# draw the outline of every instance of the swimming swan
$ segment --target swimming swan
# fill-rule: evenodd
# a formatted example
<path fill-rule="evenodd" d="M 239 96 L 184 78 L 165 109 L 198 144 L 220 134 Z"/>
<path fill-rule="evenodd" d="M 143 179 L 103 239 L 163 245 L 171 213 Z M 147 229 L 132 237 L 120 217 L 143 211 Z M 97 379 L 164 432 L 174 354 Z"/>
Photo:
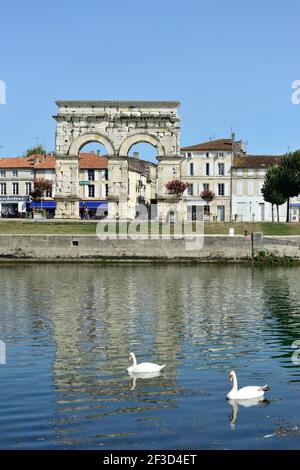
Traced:
<path fill-rule="evenodd" d="M 127 368 L 127 371 L 133 373 L 131 372 L 138 373 L 147 373 L 158 372 L 162 370 L 165 366 L 165 363 L 164 365 L 160 365 L 153 363 L 143 363 L 137 364 L 136 356 L 132 351 L 129 355 L 128 359 L 133 361 L 133 365 Z"/>
<path fill-rule="evenodd" d="M 269 390 L 270 389 L 267 385 L 260 387 L 262 386 L 249 386 L 242 388 L 238 390 L 238 386 L 236 374 L 234 371 L 231 371 L 230 376 L 230 380 L 232 383 L 232 387 L 231 391 L 227 394 L 227 398 L 229 399 L 236 400 L 246 400 L 250 399 L 263 397 L 265 392 Z"/>

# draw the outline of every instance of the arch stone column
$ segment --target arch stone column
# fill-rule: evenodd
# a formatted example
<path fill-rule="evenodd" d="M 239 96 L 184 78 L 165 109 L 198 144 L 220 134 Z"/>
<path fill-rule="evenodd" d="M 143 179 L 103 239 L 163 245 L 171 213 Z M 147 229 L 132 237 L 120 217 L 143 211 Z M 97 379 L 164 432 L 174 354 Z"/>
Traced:
<path fill-rule="evenodd" d="M 177 112 L 180 103 L 176 101 L 56 101 L 59 108 L 58 113 L 55 117 L 56 123 L 56 197 L 57 207 L 55 217 L 75 219 L 79 217 L 79 152 L 84 145 L 91 142 L 98 142 L 106 146 L 108 154 L 108 173 L 109 177 L 108 206 L 109 217 L 128 218 L 128 152 L 134 144 L 142 142 L 150 143 L 157 149 L 158 157 L 158 181 L 157 186 L 158 218 L 166 219 L 170 204 L 170 199 L 165 190 L 165 184 L 171 179 L 180 177 L 180 121 Z"/>

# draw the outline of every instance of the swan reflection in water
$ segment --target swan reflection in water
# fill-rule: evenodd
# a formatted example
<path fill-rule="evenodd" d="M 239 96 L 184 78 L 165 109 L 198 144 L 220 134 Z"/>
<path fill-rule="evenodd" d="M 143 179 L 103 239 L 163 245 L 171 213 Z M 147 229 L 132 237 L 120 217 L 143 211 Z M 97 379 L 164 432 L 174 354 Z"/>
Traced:
<path fill-rule="evenodd" d="M 248 407 L 257 406 L 266 406 L 270 404 L 270 400 L 267 399 L 263 397 L 259 397 L 261 398 L 244 399 L 240 400 L 236 399 L 229 399 L 228 402 L 233 410 L 229 416 L 229 420 L 231 428 L 234 429 L 235 427 L 235 423 L 237 418 L 238 410 L 239 405 L 248 408 Z"/>
<path fill-rule="evenodd" d="M 139 372 L 128 372 L 129 375 L 132 380 L 130 390 L 134 390 L 136 386 L 137 379 L 149 379 L 161 376 L 162 375 L 161 372 L 157 371 L 159 372 L 137 373 Z"/>

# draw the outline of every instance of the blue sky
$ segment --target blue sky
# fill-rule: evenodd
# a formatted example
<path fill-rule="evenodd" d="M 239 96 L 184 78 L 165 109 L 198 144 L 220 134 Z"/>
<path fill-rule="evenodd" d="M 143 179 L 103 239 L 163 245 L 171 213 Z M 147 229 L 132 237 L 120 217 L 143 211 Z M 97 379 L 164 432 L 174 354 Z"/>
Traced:
<path fill-rule="evenodd" d="M 278 1 L 271 0 L 244 2 L 236 0 L 138 0 L 85 1 L 55 0 L 49 2 L 12 0 L 1 4 L 0 43 L 0 79 L 6 82 L 6 104 L 0 107 L 0 156 L 14 156 L 22 154 L 26 148 L 41 142 L 49 150 L 54 150 L 55 122 L 52 117 L 56 112 L 55 99 L 111 99 L 180 100 L 181 146 L 197 143 L 212 138 L 229 137 L 232 126 L 237 137 L 247 140 L 249 153 L 280 153 L 300 147 L 300 105 L 291 104 L 291 83 L 300 78 L 299 39 L 299 24 L 300 2 L 296 0 Z"/>

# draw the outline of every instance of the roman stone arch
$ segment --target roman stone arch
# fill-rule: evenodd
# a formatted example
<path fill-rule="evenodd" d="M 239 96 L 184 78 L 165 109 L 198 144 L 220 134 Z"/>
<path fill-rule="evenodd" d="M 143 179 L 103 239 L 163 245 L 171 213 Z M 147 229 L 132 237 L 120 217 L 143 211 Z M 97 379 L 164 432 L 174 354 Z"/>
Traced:
<path fill-rule="evenodd" d="M 55 117 L 56 123 L 56 197 L 57 206 L 55 218 L 79 218 L 79 202 L 80 198 L 79 187 L 79 152 L 84 145 L 91 142 L 99 142 L 106 147 L 108 154 L 108 173 L 109 177 L 108 186 L 109 216 L 113 217 L 117 215 L 122 218 L 128 218 L 127 204 L 128 198 L 128 152 L 134 144 L 144 142 L 153 145 L 158 151 L 157 201 L 161 208 L 160 218 L 167 215 L 169 199 L 165 189 L 165 184 L 171 179 L 180 177 L 180 121 L 177 111 L 180 103 L 176 101 L 57 101 L 58 112 Z"/>
<path fill-rule="evenodd" d="M 85 134 L 72 141 L 72 142 L 68 151 L 68 154 L 73 155 L 78 155 L 82 147 L 89 143 L 96 142 L 104 145 L 106 148 L 109 155 L 113 155 L 115 154 L 115 150 L 112 143 L 111 142 L 108 138 L 103 135 L 99 133 L 93 133 L 89 134 Z"/>
<path fill-rule="evenodd" d="M 150 134 L 144 133 L 137 133 L 139 134 L 134 134 L 127 137 L 122 143 L 119 150 L 119 155 L 128 155 L 129 152 L 132 146 L 138 143 L 147 143 L 151 145 L 156 148 L 158 156 L 160 157 L 164 157 L 165 156 L 165 152 L 164 147 L 160 141 L 157 137 Z"/>

